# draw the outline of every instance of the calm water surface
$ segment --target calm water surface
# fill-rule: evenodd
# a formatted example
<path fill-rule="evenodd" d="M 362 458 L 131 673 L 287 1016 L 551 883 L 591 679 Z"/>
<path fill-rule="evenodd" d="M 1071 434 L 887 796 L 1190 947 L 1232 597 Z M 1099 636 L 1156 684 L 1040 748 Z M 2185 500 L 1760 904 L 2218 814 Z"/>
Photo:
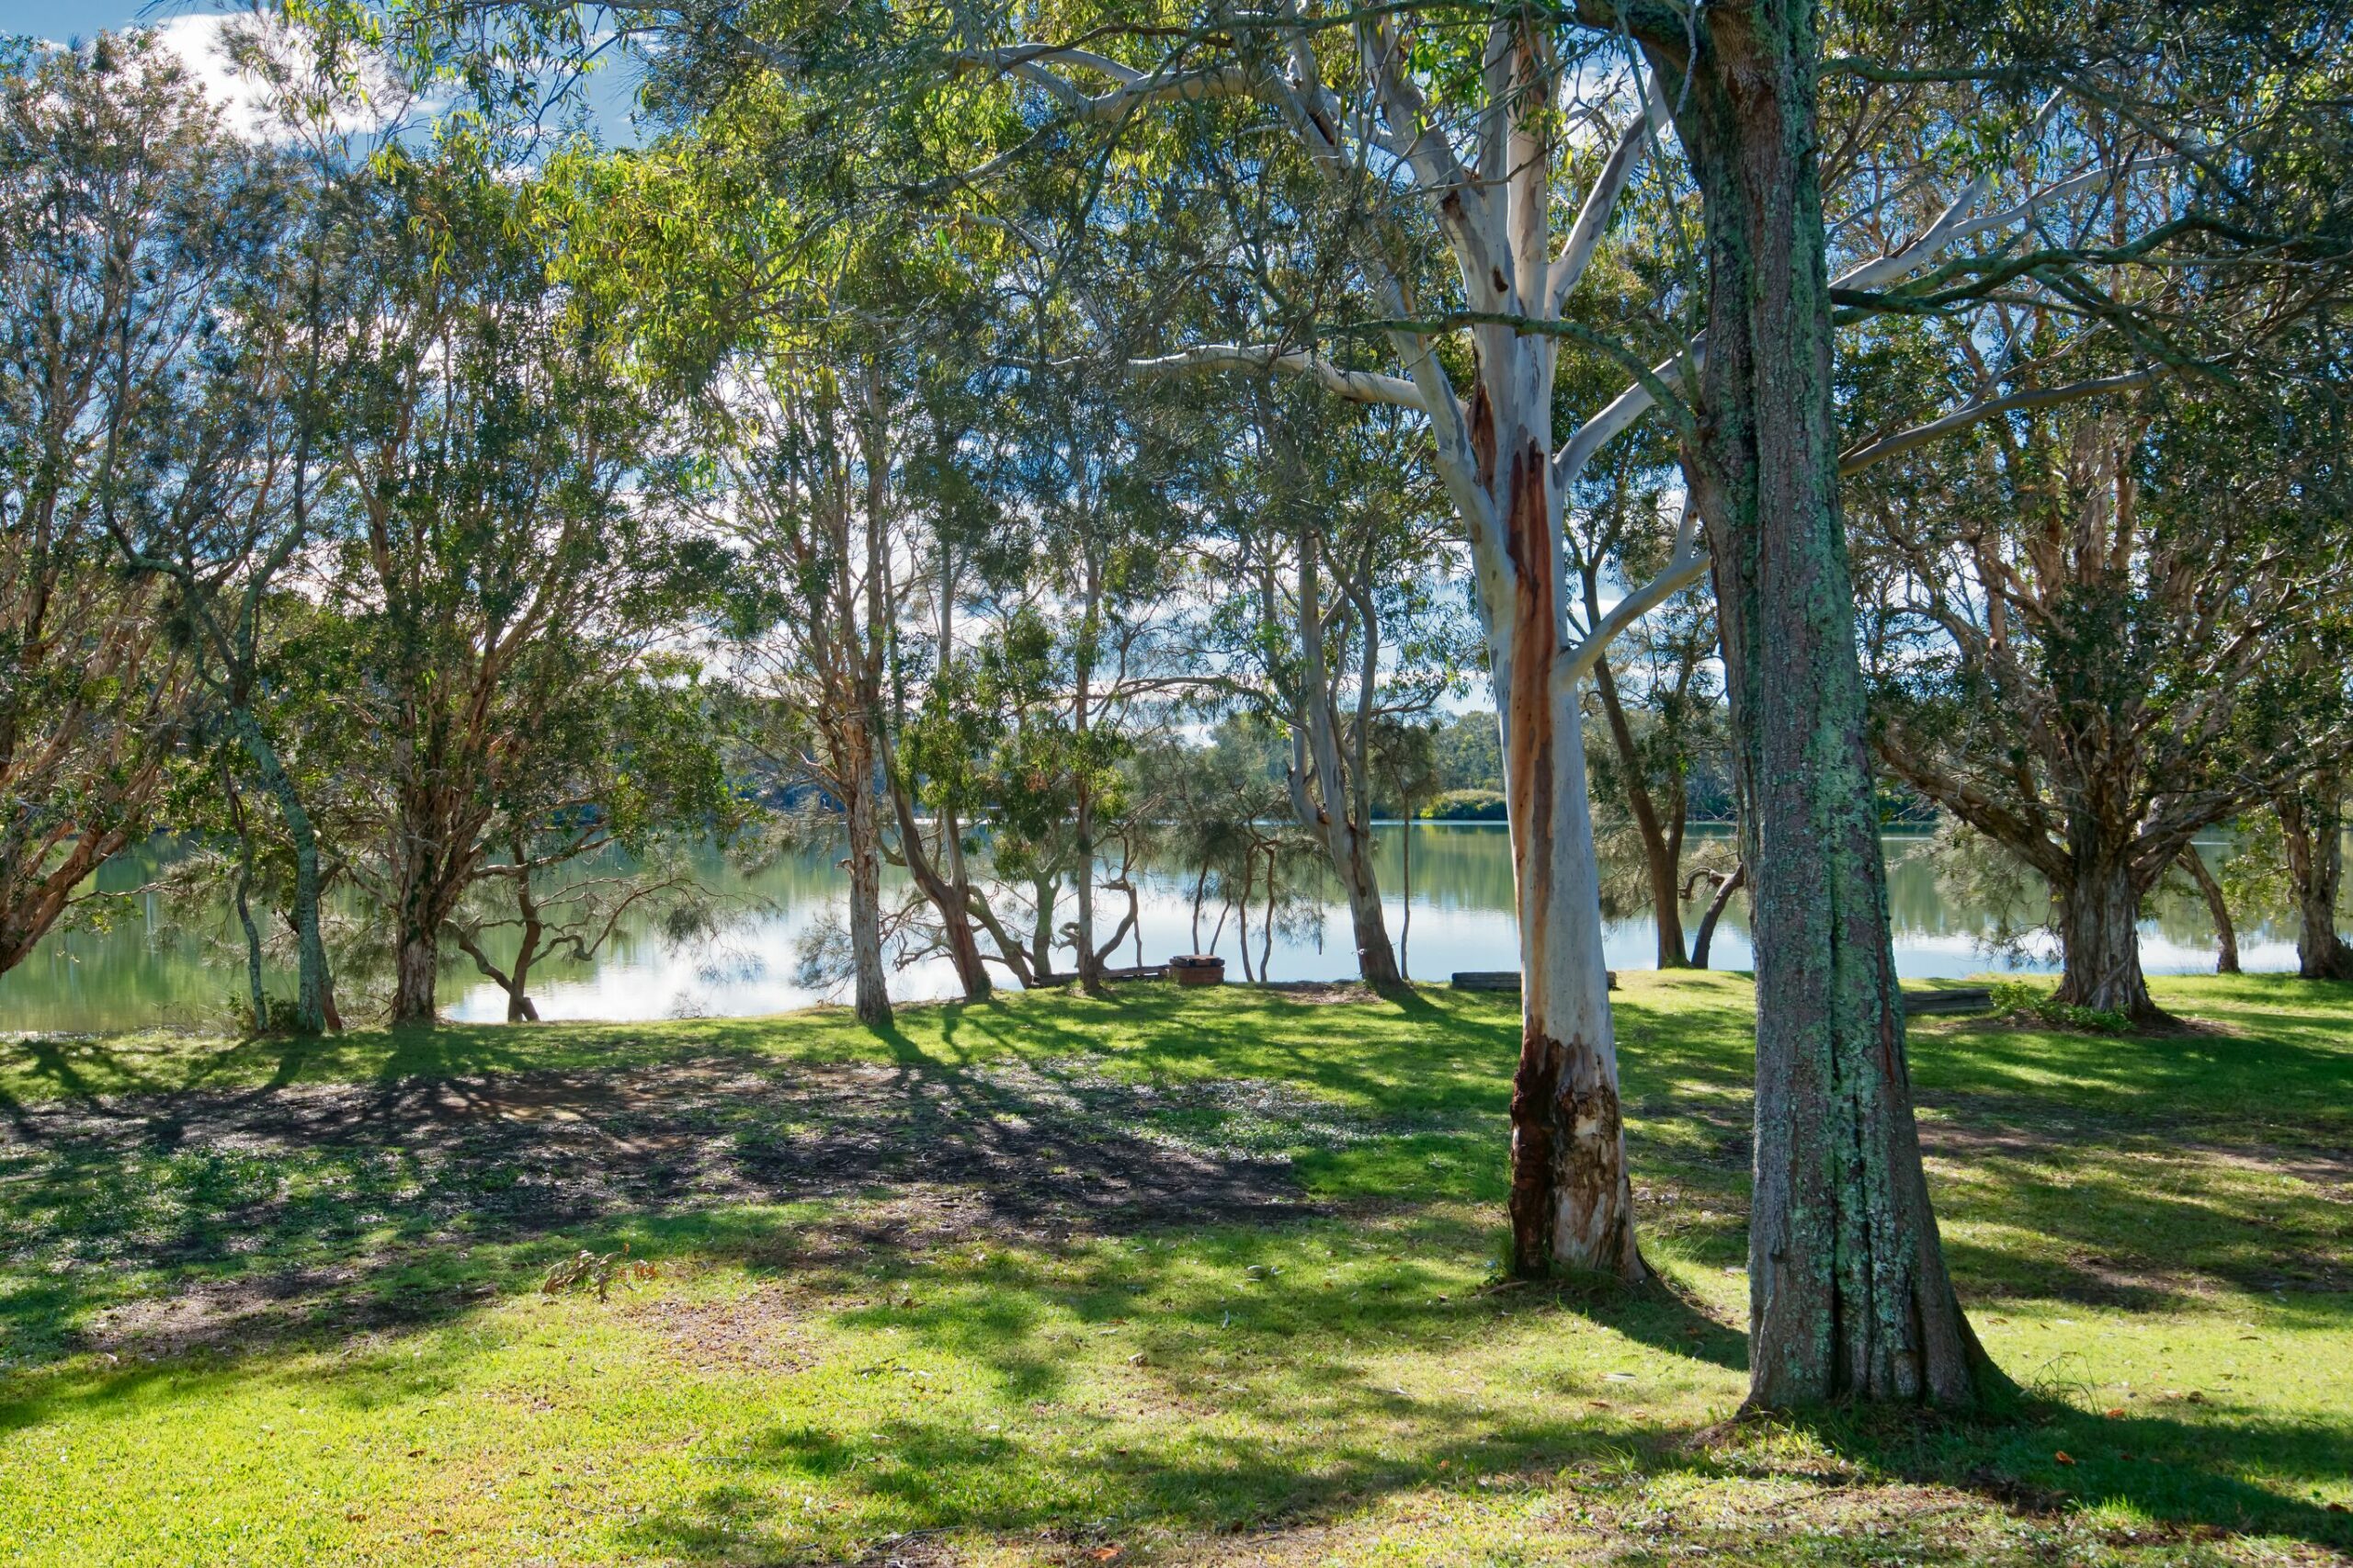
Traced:
<path fill-rule="evenodd" d="M 838 997 L 796 983 L 800 939 L 840 909 L 846 889 L 831 856 L 813 855 L 741 876 L 711 858 L 710 878 L 747 901 L 713 940 L 673 947 L 649 927 L 624 930 L 592 964 L 542 964 L 531 990 L 543 1017 L 614 1019 L 767 1014 Z M 244 986 L 240 949 L 230 943 L 226 912 L 175 928 L 150 899 L 137 899 L 112 929 L 55 938 L 0 982 L 0 1030 L 83 1031 L 220 1021 Z M 1518 968 L 1508 846 L 1501 824 L 1425 824 L 1382 830 L 1381 875 L 1395 939 L 1405 908 L 1400 853 L 1412 835 L 1411 920 L 1405 959 L 1415 978 L 1441 980 L 1453 970 Z M 1981 945 L 1991 916 L 1944 899 L 1915 835 L 1886 839 L 1896 961 L 1905 977 L 1956 976 L 2003 967 Z M 1277 932 L 1269 969 L 1276 981 L 1345 978 L 1355 972 L 1345 908 L 1335 898 L 1301 929 Z M 2154 973 L 2211 971 L 2214 936 L 2197 901 L 2166 897 L 2143 929 L 2143 964 Z M 1125 945 L 1116 962 L 1157 961 L 1192 948 L 1189 879 L 1171 873 L 1144 880 L 1140 940 Z M 494 1021 L 505 1017 L 505 997 L 460 956 L 444 972 L 440 994 L 446 1014 L 460 1020 Z M 1608 925 L 1608 961 L 1620 969 L 1647 968 L 1654 957 L 1652 924 L 1647 916 Z M 2293 968 L 2292 936 L 2260 927 L 2241 932 L 2243 963 L 2250 970 Z M 943 960 L 898 971 L 891 989 L 902 1000 L 953 994 L 953 974 Z M 1714 965 L 1740 970 L 1751 962 L 1742 900 L 1736 896 L 1714 938 Z M 129 861 L 108 869 L 107 886 L 138 887 L 149 866 Z M 1218 947 L 1239 980 L 1238 931 L 1230 918 Z M 1255 912 L 1250 924 L 1254 964 L 1262 937 Z M 1216 921 L 1213 907 L 1203 923 L 1204 946 Z M 1686 911 L 1687 931 L 1696 926 L 1699 908 Z"/>

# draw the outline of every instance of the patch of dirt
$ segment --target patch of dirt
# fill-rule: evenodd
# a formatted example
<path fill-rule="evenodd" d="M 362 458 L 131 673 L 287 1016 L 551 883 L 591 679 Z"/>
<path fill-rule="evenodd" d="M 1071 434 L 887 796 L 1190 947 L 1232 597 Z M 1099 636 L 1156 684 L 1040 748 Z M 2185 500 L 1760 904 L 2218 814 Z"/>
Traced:
<path fill-rule="evenodd" d="M 716 1369 L 769 1373 L 790 1373 L 807 1369 L 816 1360 L 801 1342 L 801 1316 L 784 1290 L 767 1287 L 740 1301 L 701 1301 L 663 1297 L 631 1302 L 622 1308 L 621 1316 L 653 1326 L 681 1362 L 701 1371 Z"/>
<path fill-rule="evenodd" d="M 368 1328 L 444 1313 L 486 1288 L 406 1277 L 400 1267 L 472 1243 L 568 1236 L 618 1221 L 818 1199 L 856 1200 L 845 1213 L 787 1242 L 795 1262 L 996 1233 L 1053 1243 L 1082 1233 L 1235 1221 L 1274 1223 L 1325 1210 L 1301 1195 L 1284 1150 L 1369 1135 L 1331 1104 L 1278 1084 L 1236 1080 L 1164 1085 L 1011 1062 L 966 1072 L 931 1064 L 790 1064 L 750 1056 L 711 1054 L 616 1072 L 538 1072 L 40 1105 L 0 1131 L 0 1181 L 6 1185 L 16 1261 L 68 1278 L 95 1260 L 115 1275 L 165 1275 L 169 1293 L 117 1312 L 84 1342 L 150 1354 L 246 1343 L 269 1331 Z"/>
<path fill-rule="evenodd" d="M 1330 982 L 1299 981 L 1264 983 L 1256 988 L 1281 994 L 1288 1000 L 1313 1006 L 1371 1003 L 1381 999 L 1372 988 L 1360 982 Z"/>

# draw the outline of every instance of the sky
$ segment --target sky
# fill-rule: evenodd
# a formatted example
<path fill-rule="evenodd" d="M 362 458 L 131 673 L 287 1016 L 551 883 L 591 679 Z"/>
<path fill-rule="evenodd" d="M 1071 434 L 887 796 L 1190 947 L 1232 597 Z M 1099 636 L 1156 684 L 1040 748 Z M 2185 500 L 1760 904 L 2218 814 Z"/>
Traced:
<path fill-rule="evenodd" d="M 229 0 L 0 0 L 0 35 L 29 35 L 56 42 L 139 24 L 155 28 L 182 58 L 210 96 L 229 108 L 232 126 L 249 125 L 236 111 L 252 94 L 241 91 L 215 44 L 219 26 L 225 17 L 247 14 L 248 6 Z M 609 65 L 588 79 L 587 100 L 602 140 L 608 145 L 628 145 L 636 139 L 629 119 L 634 81 L 631 72 Z"/>
<path fill-rule="evenodd" d="M 151 7 L 120 0 L 0 0 L 0 33 L 30 35 L 58 40 L 142 21 L 158 23 L 176 16 L 219 8 L 199 5 Z"/>

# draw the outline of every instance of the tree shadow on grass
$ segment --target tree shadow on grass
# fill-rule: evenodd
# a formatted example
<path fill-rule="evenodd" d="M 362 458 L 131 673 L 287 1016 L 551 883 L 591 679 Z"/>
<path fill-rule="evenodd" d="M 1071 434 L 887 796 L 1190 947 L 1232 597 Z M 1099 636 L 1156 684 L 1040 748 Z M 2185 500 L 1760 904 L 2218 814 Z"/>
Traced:
<path fill-rule="evenodd" d="M 1165 1436 L 1127 1425 L 1062 1443 L 916 1411 L 856 1435 L 785 1422 L 753 1436 L 725 1456 L 711 1483 L 626 1528 L 624 1543 L 688 1562 L 738 1560 L 745 1551 L 803 1551 L 776 1498 L 812 1483 L 846 1500 L 867 1540 L 945 1533 L 1087 1542 L 1115 1540 L 1136 1528 L 1206 1536 L 1316 1525 L 1362 1512 L 1378 1497 L 1408 1491 L 1515 1484 L 1584 1493 L 1593 1466 L 1637 1486 L 1665 1480 L 1666 1499 L 1689 1497 L 1681 1483 L 1774 1478 L 1802 1490 L 1774 1492 L 1773 1523 L 1815 1540 L 1791 1560 L 1822 1562 L 1820 1537 L 1851 1531 L 1875 1552 L 1943 1541 L 1964 1562 L 1976 1542 L 1955 1537 L 1950 1494 L 1975 1495 L 1994 1511 L 1961 1524 L 1994 1528 L 2019 1517 L 2124 1545 L 2243 1534 L 2279 1535 L 2339 1550 L 2353 1545 L 2353 1519 L 2291 1494 L 2341 1479 L 2353 1432 L 2346 1424 L 2200 1426 L 2159 1418 L 2109 1420 L 2060 1405 L 2035 1404 L 2010 1422 L 1964 1422 L 1911 1413 L 1831 1412 L 1722 1433 L 1609 1412 L 1567 1390 L 1502 1419 L 1470 1398 L 1421 1398 L 1403 1422 L 1394 1392 L 1337 1375 L 1324 1379 L 1302 1417 L 1364 1434 L 1349 1442 L 1285 1444 L 1278 1433 L 1187 1422 Z M 1694 1517 L 1665 1528 L 1759 1560 L 1779 1560 L 1755 1526 Z M 1886 1503 L 1847 1528 L 1802 1494 L 1809 1487 L 1829 1497 L 1876 1492 Z M 1654 1501 L 1628 1544 L 1661 1548 Z M 1790 1439 L 1842 1462 L 1780 1463 Z M 1908 1508 L 1920 1517 L 1889 1527 L 1886 1511 Z M 2130 1510 L 2107 1523 L 2084 1510 Z"/>
<path fill-rule="evenodd" d="M 1904 1410 L 1828 1410 L 1773 1423 L 1889 1477 L 1968 1492 L 2025 1516 L 2060 1517 L 2086 1509 L 2123 1508 L 2181 1534 L 2277 1534 L 2338 1550 L 2353 1548 L 2353 1516 L 2310 1500 L 2313 1491 L 2353 1473 L 2353 1415 L 2331 1421 L 2278 1419 L 2253 1406 L 2211 1405 L 2211 1418 L 2188 1421 L 2156 1413 L 2112 1416 L 2034 1396 L 2010 1418 L 1995 1421 L 1950 1419 Z M 2246 1478 L 2259 1473 L 2274 1484 L 2258 1486 Z M 1721 1458 L 1737 1465 L 1737 1446 Z"/>
<path fill-rule="evenodd" d="M 87 1346 L 165 1353 L 233 1345 L 245 1351 L 358 1327 L 429 1324 L 517 1281 L 515 1272 L 581 1241 L 747 1210 L 815 1201 L 862 1206 L 868 1245 L 907 1234 L 1011 1233 L 1043 1238 L 1177 1223 L 1277 1223 L 1322 1211 L 1299 1190 L 1288 1151 L 1359 1131 L 1319 1097 L 1260 1080 L 1202 1080 L 1167 1085 L 1100 1075 L 1081 1061 L 946 1067 L 895 1030 L 883 1037 L 896 1062 L 797 1063 L 755 1053 L 708 1051 L 652 1068 L 480 1072 L 469 1043 L 400 1042 L 391 1069 L 367 1083 L 272 1082 L 224 1092 L 78 1096 L 18 1106 L 0 1136 L 0 1212 L 14 1243 L 0 1324 L 20 1367 Z"/>

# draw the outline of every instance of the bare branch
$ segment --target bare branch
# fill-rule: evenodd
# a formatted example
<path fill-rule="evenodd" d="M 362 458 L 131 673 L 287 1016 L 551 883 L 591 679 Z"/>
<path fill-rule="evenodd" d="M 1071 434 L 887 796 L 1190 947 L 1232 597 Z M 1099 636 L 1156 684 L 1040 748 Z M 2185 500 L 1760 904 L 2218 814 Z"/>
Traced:
<path fill-rule="evenodd" d="M 1563 650 L 1562 677 L 1571 681 L 1582 680 L 1600 660 L 1616 636 L 1659 605 L 1697 584 L 1709 569 L 1709 558 L 1698 550 L 1699 511 L 1687 496 L 1670 562 L 1657 575 L 1622 597 L 1597 620 L 1589 632 L 1574 646 Z"/>
<path fill-rule="evenodd" d="M 1381 373 L 1345 369 L 1304 350 L 1278 348 L 1274 347 L 1217 344 L 1196 347 L 1155 358 L 1128 360 L 1128 369 L 1136 374 L 1184 374 L 1247 369 L 1278 369 L 1309 378 L 1338 397 L 1357 403 L 1391 404 L 1427 412 L 1427 404 L 1419 387 L 1411 380 Z"/>
<path fill-rule="evenodd" d="M 1666 122 L 1667 105 L 1654 85 L 1644 97 L 1646 107 L 1627 128 L 1594 183 L 1564 242 L 1562 253 L 1550 266 L 1545 304 L 1550 312 L 1557 313 L 1585 271 L 1597 250 L 1617 200 L 1640 163 L 1644 147 L 1654 131 Z"/>
<path fill-rule="evenodd" d="M 1840 455 L 1839 472 L 1844 477 L 1976 423 L 2011 412 L 2138 388 L 2151 384 L 2166 372 L 2160 367 L 2118 376 L 2085 381 L 2060 387 L 2032 390 L 1968 404 L 1938 418 L 1881 438 Z"/>

